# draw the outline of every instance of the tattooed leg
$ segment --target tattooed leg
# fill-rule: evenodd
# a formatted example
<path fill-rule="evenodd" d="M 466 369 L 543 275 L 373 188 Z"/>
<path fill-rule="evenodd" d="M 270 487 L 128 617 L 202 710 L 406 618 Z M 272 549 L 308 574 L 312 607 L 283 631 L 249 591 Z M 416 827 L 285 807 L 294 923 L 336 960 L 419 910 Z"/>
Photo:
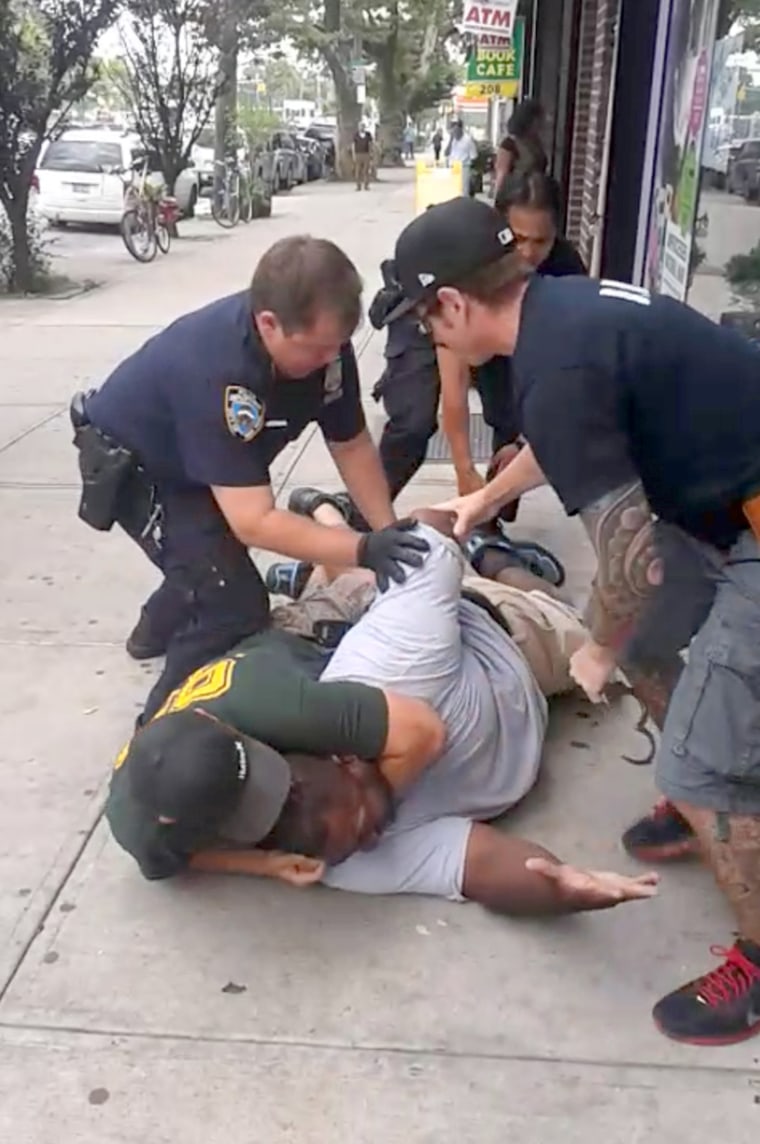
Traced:
<path fill-rule="evenodd" d="M 760 944 L 760 817 L 722 814 L 683 803 L 676 803 L 677 810 L 689 823 L 699 839 L 701 851 L 718 884 L 734 910 L 741 936 Z"/>

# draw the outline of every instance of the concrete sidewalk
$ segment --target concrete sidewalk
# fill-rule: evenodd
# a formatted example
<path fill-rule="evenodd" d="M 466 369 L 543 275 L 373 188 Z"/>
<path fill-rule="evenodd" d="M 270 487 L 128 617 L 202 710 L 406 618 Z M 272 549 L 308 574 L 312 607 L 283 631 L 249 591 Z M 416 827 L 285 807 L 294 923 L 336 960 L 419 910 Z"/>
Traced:
<path fill-rule="evenodd" d="M 112 758 L 126 739 L 153 672 L 128 660 L 122 643 L 155 576 L 140 554 L 120 535 L 98 536 L 76 521 L 76 471 L 64 406 L 73 387 L 97 383 L 122 356 L 175 315 L 245 283 L 260 252 L 281 234 L 307 230 L 337 239 L 358 263 L 371 293 L 378 281 L 378 266 L 413 207 L 410 177 L 399 174 L 363 195 L 348 187 L 313 187 L 276 202 L 276 218 L 234 232 L 225 242 L 184 248 L 107 289 L 67 302 L 13 302 L 0 305 L 0 493 L 3 510 L 0 700 L 4 737 L 0 755 L 0 1140 L 21 1144 L 437 1144 L 454 1140 L 482 1144 L 665 1144 L 680 1135 L 691 1144 L 750 1140 L 760 1124 L 760 1041 L 717 1051 L 680 1048 L 655 1033 L 648 1011 L 661 994 L 711 965 L 709 944 L 730 941 L 731 921 L 706 873 L 694 866 L 667 871 L 659 900 L 604 914 L 547 923 L 508 922 L 473 907 L 422 899 L 372 899 L 243 880 L 200 878 L 148 885 L 110 838 L 100 816 Z M 563 856 L 601 867 L 629 868 L 617 842 L 622 829 L 652 798 L 651 773 L 620 760 L 639 750 L 630 707 L 599 714 L 571 699 L 554 711 L 545 776 L 508 828 L 530 834 Z M 593 562 L 577 524 L 564 518 L 551 494 L 533 494 L 521 510 L 519 527 L 550 542 L 566 562 L 576 592 L 586 583 Z M 277 463 L 274 475 L 280 497 L 302 482 L 338 487 L 323 446 L 309 431 Z M 432 502 L 453 491 L 448 467 L 427 464 L 401 503 Z M 382 341 L 365 329 L 357 337 L 366 394 L 381 369 Z M 372 427 L 381 424 L 376 406 L 366 397 Z"/>

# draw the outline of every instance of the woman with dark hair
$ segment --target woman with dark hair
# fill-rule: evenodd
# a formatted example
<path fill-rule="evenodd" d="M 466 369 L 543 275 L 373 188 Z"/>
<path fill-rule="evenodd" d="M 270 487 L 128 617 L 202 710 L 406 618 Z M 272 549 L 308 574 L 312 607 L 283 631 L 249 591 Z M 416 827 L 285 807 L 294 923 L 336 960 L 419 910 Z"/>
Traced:
<path fill-rule="evenodd" d="M 487 478 L 514 455 L 520 434 L 511 376 L 511 357 L 495 357 L 472 371 L 448 350 L 439 349 L 437 355 L 441 384 L 442 408 L 441 415 L 442 427 L 450 443 L 460 495 L 474 491 L 485 483 L 473 463 L 470 445 L 468 391 L 473 383 L 481 397 L 484 419 L 492 430 L 493 457 Z M 504 216 L 523 259 L 541 276 L 560 277 L 587 274 L 586 267 L 574 246 L 560 234 L 561 196 L 556 180 L 546 174 L 535 172 L 521 177 L 513 177 L 503 183 L 497 194 L 495 208 Z M 517 510 L 516 501 L 508 506 L 501 519 L 513 520 Z"/>
<path fill-rule="evenodd" d="M 497 197 L 504 181 L 511 176 L 523 176 L 536 172 L 544 175 L 548 166 L 548 159 L 541 136 L 546 120 L 544 108 L 538 100 L 526 98 L 515 109 L 507 124 L 507 134 L 500 144 L 496 156 L 494 189 Z"/>

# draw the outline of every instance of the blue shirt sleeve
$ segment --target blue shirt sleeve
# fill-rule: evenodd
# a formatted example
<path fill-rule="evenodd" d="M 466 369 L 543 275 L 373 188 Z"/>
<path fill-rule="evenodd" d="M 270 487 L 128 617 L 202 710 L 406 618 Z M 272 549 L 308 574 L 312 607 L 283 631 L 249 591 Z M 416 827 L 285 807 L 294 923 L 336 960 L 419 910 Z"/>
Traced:
<path fill-rule="evenodd" d="M 521 403 L 521 429 L 549 483 L 554 489 L 569 515 L 576 514 L 606 494 L 640 479 L 629 454 L 629 444 L 625 424 L 622 392 L 608 372 L 586 367 L 576 367 L 543 374 L 527 388 Z"/>
<path fill-rule="evenodd" d="M 251 381 L 238 383 L 231 377 L 228 384 L 220 384 L 218 378 L 207 377 L 191 386 L 175 400 L 173 412 L 179 447 L 186 475 L 190 480 L 206 486 L 261 487 L 270 485 L 269 460 L 263 439 L 265 432 L 263 418 L 255 436 L 249 440 L 242 439 L 230 427 L 226 410 L 228 387 L 237 385 L 248 391 Z"/>
<path fill-rule="evenodd" d="M 323 434 L 327 441 L 341 442 L 350 441 L 366 428 L 366 422 L 361 404 L 358 367 L 353 347 L 350 343 L 341 350 L 340 360 L 342 373 L 340 386 L 331 391 L 330 368 L 328 367 L 325 382 L 325 397 L 318 421 Z"/>

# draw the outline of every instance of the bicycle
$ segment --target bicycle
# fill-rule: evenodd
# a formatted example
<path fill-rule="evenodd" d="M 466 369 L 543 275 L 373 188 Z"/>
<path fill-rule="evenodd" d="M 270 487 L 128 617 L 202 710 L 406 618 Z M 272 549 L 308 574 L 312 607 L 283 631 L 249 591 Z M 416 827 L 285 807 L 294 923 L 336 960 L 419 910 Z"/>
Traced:
<path fill-rule="evenodd" d="M 215 160 L 215 168 L 223 168 L 223 176 L 220 182 L 215 181 L 212 193 L 212 216 L 217 224 L 226 229 L 233 229 L 241 219 L 241 179 L 236 158 L 229 157 L 223 160 Z M 247 222 L 250 215 L 250 196 L 246 193 L 247 206 L 246 211 L 246 217 L 242 220 Z"/>
<path fill-rule="evenodd" d="M 162 187 L 156 188 L 148 182 L 148 161 L 146 157 L 129 167 L 129 181 L 126 186 L 125 203 L 120 225 L 122 238 L 129 253 L 139 262 L 148 263 L 154 259 L 158 250 L 167 254 L 171 244 L 171 231 L 180 216 L 175 197 L 165 195 Z"/>

